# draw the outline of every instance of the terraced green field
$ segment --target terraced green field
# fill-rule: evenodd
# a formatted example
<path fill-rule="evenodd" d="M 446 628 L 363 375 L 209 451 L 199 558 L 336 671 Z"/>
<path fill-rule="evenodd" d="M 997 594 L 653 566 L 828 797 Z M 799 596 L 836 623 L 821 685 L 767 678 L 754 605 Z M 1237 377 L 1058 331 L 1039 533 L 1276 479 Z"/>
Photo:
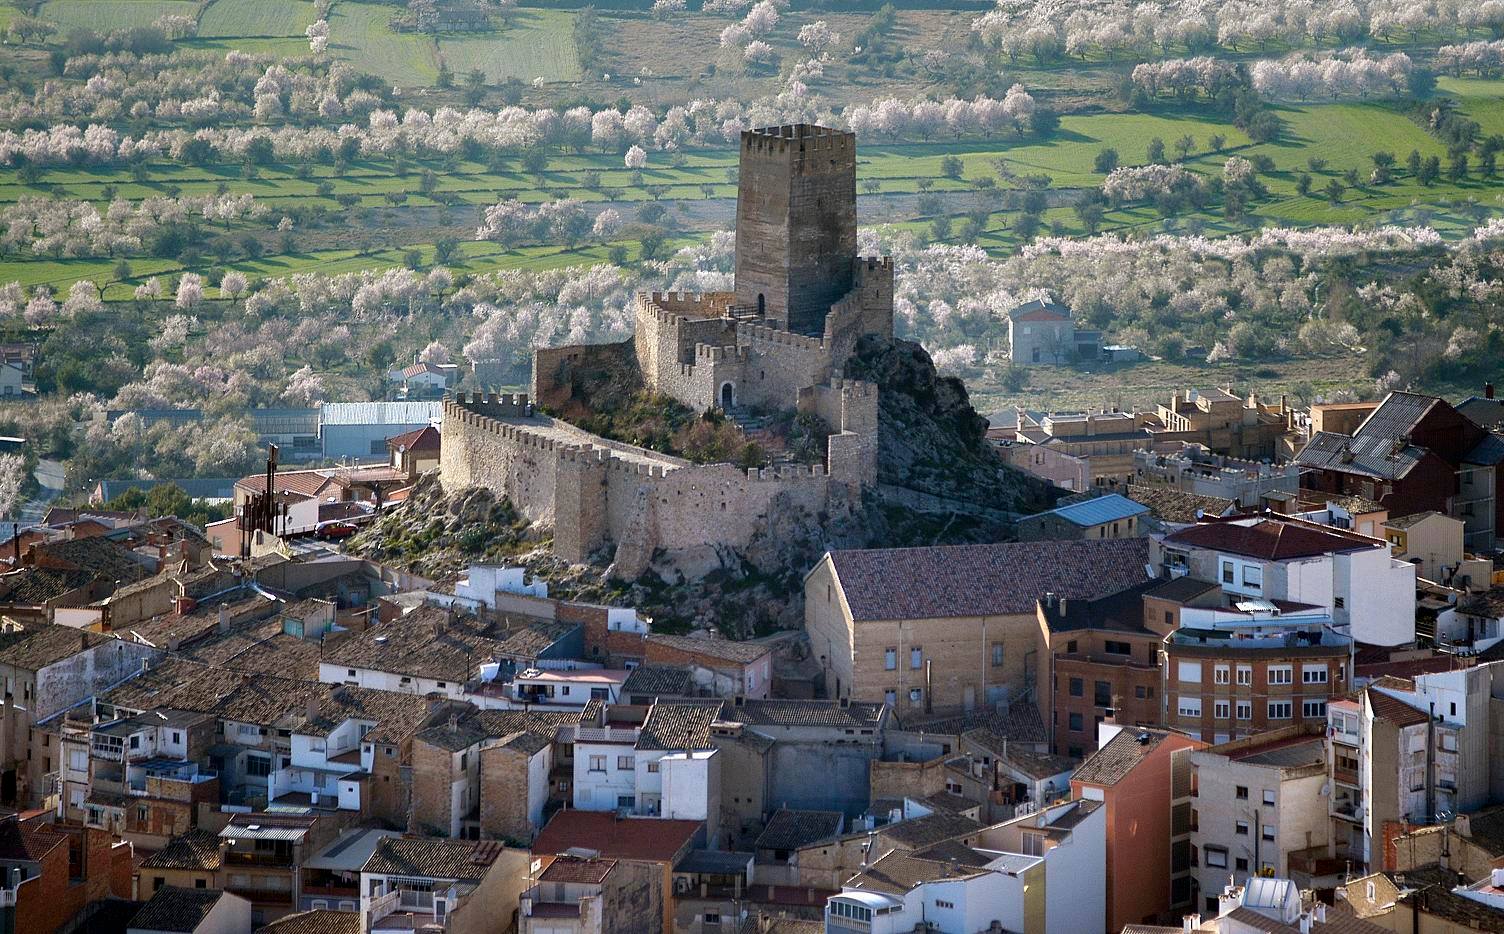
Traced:
<path fill-rule="evenodd" d="M 205 10 L 200 18 L 198 35 L 205 38 L 228 37 L 303 37 L 307 27 L 314 21 L 315 15 L 312 3 L 301 0 L 214 0 Z"/>
<path fill-rule="evenodd" d="M 49 0 L 41 6 L 40 17 L 58 24 L 65 29 L 84 28 L 103 33 L 118 29 L 150 25 L 163 15 L 170 14 L 196 18 L 198 4 L 192 0 Z"/>
<path fill-rule="evenodd" d="M 457 35 L 440 37 L 438 41 L 439 53 L 455 75 L 464 75 L 477 67 L 486 73 L 488 84 L 510 79 L 528 81 L 541 77 L 550 82 L 574 81 L 580 79 L 581 71 L 572 40 L 573 13 L 553 10 L 519 10 L 512 18 L 511 25 L 497 33 L 478 35 Z"/>
<path fill-rule="evenodd" d="M 331 41 L 330 48 L 337 57 L 347 61 L 359 71 L 375 75 L 399 87 L 408 88 L 433 84 L 438 74 L 437 46 L 431 37 L 413 33 L 395 33 L 389 26 L 390 20 L 400 12 L 400 8 L 381 4 L 341 2 L 335 5 L 330 17 Z"/>

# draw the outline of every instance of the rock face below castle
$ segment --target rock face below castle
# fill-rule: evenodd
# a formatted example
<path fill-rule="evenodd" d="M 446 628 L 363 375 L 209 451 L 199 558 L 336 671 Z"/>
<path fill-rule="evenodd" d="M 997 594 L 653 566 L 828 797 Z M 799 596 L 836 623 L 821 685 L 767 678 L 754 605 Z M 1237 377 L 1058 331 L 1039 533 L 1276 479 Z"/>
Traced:
<path fill-rule="evenodd" d="M 630 580 L 655 565 L 694 577 L 720 566 L 778 518 L 804 513 L 812 520 L 847 515 L 877 481 L 878 401 L 875 385 L 842 378 L 843 368 L 863 336 L 893 339 L 893 267 L 889 258 L 855 258 L 855 142 L 849 133 L 798 124 L 747 131 L 742 136 L 735 290 L 727 293 L 655 293 L 638 295 L 635 335 L 629 342 L 536 350 L 531 396 L 469 395 L 446 402 L 441 472 L 446 489 L 483 486 L 505 495 L 531 521 L 554 527 L 554 552 L 571 562 L 584 562 L 613 545 L 613 573 Z M 570 397 L 569 372 L 625 357 L 633 360 L 646 388 L 697 410 L 796 410 L 819 415 L 832 428 L 823 465 L 745 471 L 728 464 L 701 465 L 595 436 L 533 409 L 559 410 Z"/>

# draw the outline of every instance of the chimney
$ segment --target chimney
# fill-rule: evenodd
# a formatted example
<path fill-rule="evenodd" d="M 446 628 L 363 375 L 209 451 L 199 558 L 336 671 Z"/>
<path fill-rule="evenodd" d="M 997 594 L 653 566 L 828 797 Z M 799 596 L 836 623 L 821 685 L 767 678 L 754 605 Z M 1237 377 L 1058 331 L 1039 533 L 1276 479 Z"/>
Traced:
<path fill-rule="evenodd" d="M 183 595 L 178 597 L 176 601 L 175 611 L 179 615 L 185 615 L 193 610 L 196 605 L 196 601 L 190 596 Z"/>
<path fill-rule="evenodd" d="M 229 623 L 228 604 L 222 603 L 218 606 L 216 631 L 221 634 L 227 633 L 230 627 Z"/>
<path fill-rule="evenodd" d="M 81 630 L 80 633 L 81 647 L 81 651 L 86 651 L 90 648 L 89 639 L 87 632 Z"/>
<path fill-rule="evenodd" d="M 1486 382 L 1484 389 L 1485 399 L 1495 399 L 1495 389 L 1492 382 Z"/>
<path fill-rule="evenodd" d="M 310 693 L 307 697 L 305 703 L 305 715 L 307 720 L 314 720 L 318 718 L 320 707 L 320 699 L 317 693 Z"/>
<path fill-rule="evenodd" d="M 1491 870 L 1491 886 L 1498 888 L 1504 888 L 1504 868 L 1495 868 Z"/>
<path fill-rule="evenodd" d="M 1200 914 L 1191 914 L 1183 917 L 1182 930 L 1185 934 L 1190 934 L 1199 930 L 1201 926 L 1201 918 Z"/>

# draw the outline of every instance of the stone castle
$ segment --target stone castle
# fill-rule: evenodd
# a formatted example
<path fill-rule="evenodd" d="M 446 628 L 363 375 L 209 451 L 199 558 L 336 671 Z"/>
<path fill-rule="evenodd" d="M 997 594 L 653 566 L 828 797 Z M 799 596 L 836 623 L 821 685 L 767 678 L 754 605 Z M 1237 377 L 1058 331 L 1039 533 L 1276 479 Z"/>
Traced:
<path fill-rule="evenodd" d="M 555 554 L 572 562 L 584 562 L 604 548 L 613 547 L 614 574 L 631 579 L 654 565 L 693 576 L 712 569 L 779 518 L 799 514 L 834 516 L 848 513 L 877 478 L 877 388 L 840 377 L 862 336 L 893 337 L 893 269 L 891 259 L 856 257 L 855 140 L 851 133 L 804 124 L 748 130 L 741 137 L 734 292 L 639 294 L 634 337 L 621 343 L 538 349 L 534 356 L 532 395 L 465 394 L 445 402 L 441 478 L 448 489 L 484 486 L 506 496 L 529 521 L 553 526 Z M 635 366 L 647 388 L 697 410 L 789 410 L 818 414 L 832 427 L 823 464 L 746 470 L 727 464 L 703 465 L 596 436 L 533 408 L 557 410 L 570 400 L 572 371 L 612 360 Z"/>

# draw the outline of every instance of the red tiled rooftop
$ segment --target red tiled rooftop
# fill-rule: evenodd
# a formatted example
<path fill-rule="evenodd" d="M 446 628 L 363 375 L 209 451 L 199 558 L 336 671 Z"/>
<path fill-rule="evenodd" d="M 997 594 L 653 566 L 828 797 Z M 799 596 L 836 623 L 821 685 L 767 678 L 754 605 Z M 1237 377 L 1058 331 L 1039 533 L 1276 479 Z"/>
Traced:
<path fill-rule="evenodd" d="M 600 812 L 567 809 L 557 812 L 544 828 L 531 847 L 534 854 L 560 854 L 575 848 L 597 851 L 602 858 L 671 862 L 693 841 L 703 826 L 699 821 L 646 818 L 619 818 L 612 812 Z"/>
<path fill-rule="evenodd" d="M 387 447 L 392 450 L 418 451 L 437 450 L 441 447 L 441 438 L 439 430 L 433 426 L 427 426 L 387 439 Z"/>
<path fill-rule="evenodd" d="M 1191 546 L 1273 561 L 1373 548 L 1388 547 L 1383 541 L 1356 533 L 1308 522 L 1283 518 L 1260 517 L 1250 522 L 1245 516 L 1206 520 L 1165 537 L 1166 544 Z"/>

